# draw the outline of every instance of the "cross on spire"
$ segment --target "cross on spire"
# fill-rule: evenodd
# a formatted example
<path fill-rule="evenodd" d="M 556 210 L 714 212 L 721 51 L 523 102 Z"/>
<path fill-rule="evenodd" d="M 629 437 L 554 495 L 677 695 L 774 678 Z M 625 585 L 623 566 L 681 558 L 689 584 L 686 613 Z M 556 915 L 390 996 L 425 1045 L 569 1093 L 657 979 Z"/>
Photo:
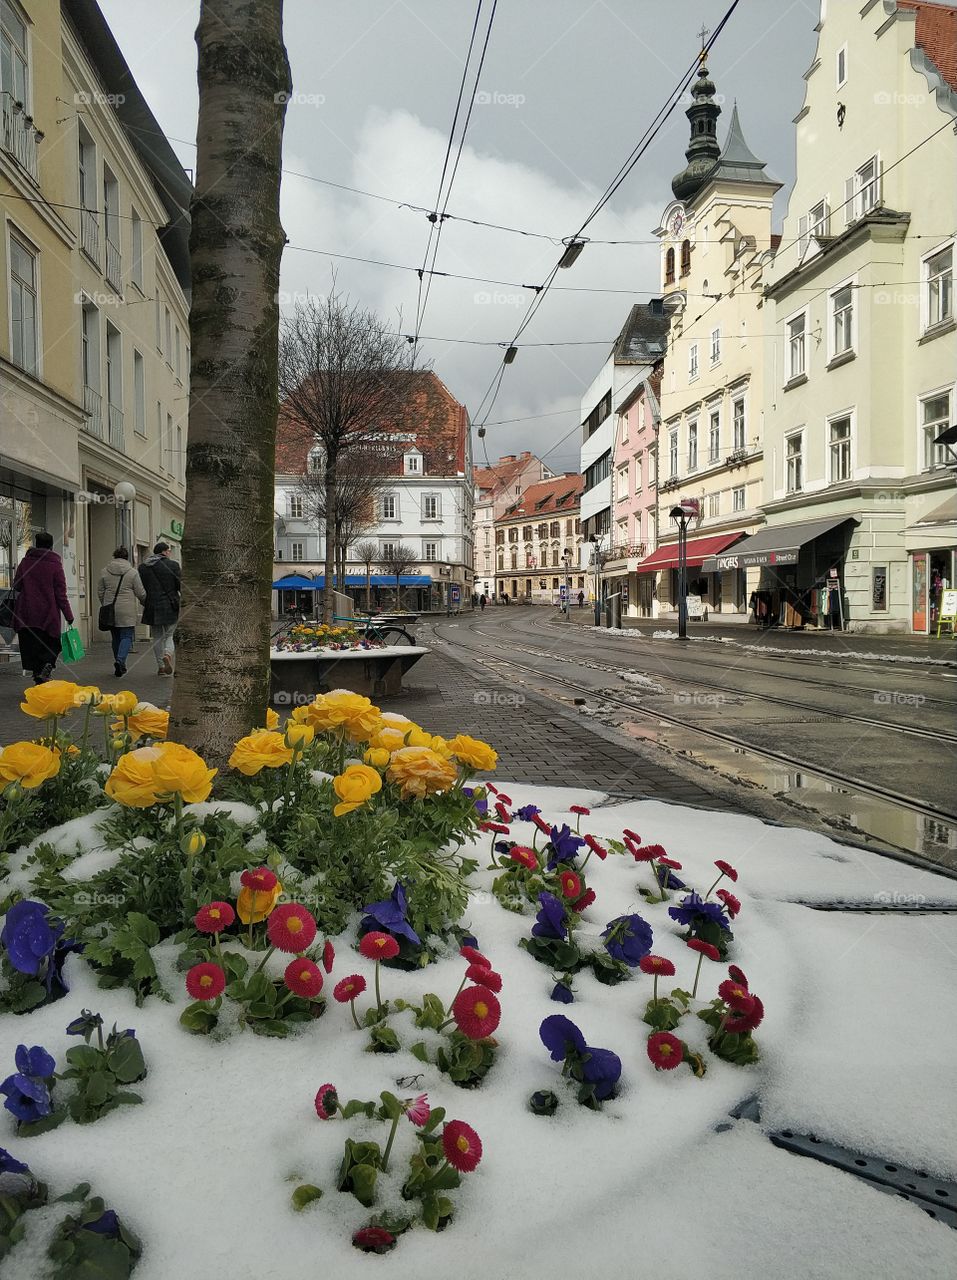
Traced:
<path fill-rule="evenodd" d="M 703 59 L 705 53 L 705 49 L 707 38 L 710 33 L 710 29 L 703 24 L 701 29 L 697 34 L 701 40 L 701 54 Z"/>

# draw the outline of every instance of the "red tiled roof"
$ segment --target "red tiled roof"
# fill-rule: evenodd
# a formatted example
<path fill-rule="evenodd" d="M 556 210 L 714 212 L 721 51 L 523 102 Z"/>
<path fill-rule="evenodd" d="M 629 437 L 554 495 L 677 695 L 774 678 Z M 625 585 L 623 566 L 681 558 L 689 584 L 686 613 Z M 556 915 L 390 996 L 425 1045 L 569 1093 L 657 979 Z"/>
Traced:
<path fill-rule="evenodd" d="M 536 518 L 540 516 L 575 512 L 579 509 L 584 480 L 580 474 L 566 472 L 564 475 L 531 485 L 521 495 L 515 504 L 507 508 L 500 520 L 509 522 L 522 518 Z"/>
<path fill-rule="evenodd" d="M 526 451 L 519 455 L 507 455 L 501 458 L 493 465 L 474 469 L 473 473 L 474 483 L 479 490 L 493 495 L 513 485 L 515 481 L 528 466 L 537 459 L 530 452 Z"/>
<path fill-rule="evenodd" d="M 915 42 L 935 64 L 944 79 L 952 89 L 957 90 L 957 8 L 947 5 L 931 3 L 926 0 L 897 0 L 898 8 L 916 11 L 916 21 Z"/>

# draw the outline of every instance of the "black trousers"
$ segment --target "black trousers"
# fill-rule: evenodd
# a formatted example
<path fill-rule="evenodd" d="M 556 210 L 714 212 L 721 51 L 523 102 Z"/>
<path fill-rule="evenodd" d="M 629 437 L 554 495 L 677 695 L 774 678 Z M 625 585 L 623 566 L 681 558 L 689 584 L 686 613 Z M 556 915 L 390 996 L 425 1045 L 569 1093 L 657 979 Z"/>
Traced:
<path fill-rule="evenodd" d="M 48 664 L 52 669 L 56 666 L 61 650 L 61 640 L 59 635 L 53 635 L 37 629 L 24 628 L 17 633 L 23 670 L 30 671 L 36 681 L 38 679 L 43 668 Z"/>

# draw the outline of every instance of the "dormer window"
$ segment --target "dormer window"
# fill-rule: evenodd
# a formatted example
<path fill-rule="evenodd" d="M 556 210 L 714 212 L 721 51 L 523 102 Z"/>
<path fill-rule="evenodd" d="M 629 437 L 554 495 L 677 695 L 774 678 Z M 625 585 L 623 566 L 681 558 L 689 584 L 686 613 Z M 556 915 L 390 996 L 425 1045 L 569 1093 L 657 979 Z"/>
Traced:
<path fill-rule="evenodd" d="M 416 450 L 408 452 L 404 456 L 404 471 L 406 475 L 419 475 L 423 473 L 422 456 L 420 452 Z"/>

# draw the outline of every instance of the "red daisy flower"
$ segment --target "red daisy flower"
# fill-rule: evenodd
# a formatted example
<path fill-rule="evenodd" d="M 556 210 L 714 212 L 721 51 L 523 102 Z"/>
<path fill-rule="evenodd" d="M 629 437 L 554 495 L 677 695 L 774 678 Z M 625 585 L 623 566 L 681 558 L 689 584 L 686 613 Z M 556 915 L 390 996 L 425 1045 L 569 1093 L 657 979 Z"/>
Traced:
<path fill-rule="evenodd" d="M 745 1015 L 753 1011 L 754 999 L 744 987 L 730 979 L 719 984 L 718 995 L 727 1005 L 737 1013 Z"/>
<path fill-rule="evenodd" d="M 641 845 L 641 836 L 631 830 L 626 828 L 627 829 L 623 829 L 623 834 L 630 839 L 635 842 L 636 845 Z"/>
<path fill-rule="evenodd" d="M 336 1087 L 329 1082 L 320 1087 L 315 1096 L 315 1110 L 320 1119 L 327 1120 L 334 1117 L 339 1107 L 338 1097 Z"/>
<path fill-rule="evenodd" d="M 735 868 L 727 862 L 723 860 L 716 860 L 714 864 L 725 876 L 734 882 L 738 880 L 738 874 Z"/>
<path fill-rule="evenodd" d="M 684 1045 L 682 1041 L 671 1033 L 662 1031 L 651 1034 L 647 1040 L 647 1055 L 657 1070 L 670 1070 L 679 1067 L 683 1059 Z"/>
<path fill-rule="evenodd" d="M 539 830 L 550 836 L 551 832 L 551 826 L 541 817 L 540 813 L 532 814 L 532 820 Z"/>
<path fill-rule="evenodd" d="M 668 977 L 674 975 L 676 971 L 674 964 L 668 958 L 652 954 L 648 954 L 640 959 L 639 964 L 641 971 L 647 974 L 655 974 Z"/>
<path fill-rule="evenodd" d="M 637 862 L 651 862 L 656 860 L 660 857 L 665 856 L 666 852 L 661 845 L 652 845 L 633 848 L 629 848 L 632 855 Z"/>
<path fill-rule="evenodd" d="M 491 964 L 487 957 L 476 948 L 469 945 L 463 945 L 460 949 L 459 954 L 471 964 L 478 964 L 491 969 Z"/>
<path fill-rule="evenodd" d="M 512 802 L 513 804 L 511 797 L 500 791 L 496 791 L 496 793 L 499 797 L 500 801 L 506 805 L 511 806 Z"/>
<path fill-rule="evenodd" d="M 499 794 L 499 789 L 493 784 L 489 782 L 484 784 L 485 790 L 497 795 Z"/>
<path fill-rule="evenodd" d="M 271 892 L 277 884 L 277 876 L 267 867 L 261 867 L 254 870 L 247 870 L 242 873 L 240 879 L 243 886 L 255 892 Z"/>
<path fill-rule="evenodd" d="M 391 935 L 378 931 L 374 931 L 364 935 L 359 944 L 358 951 L 366 958 L 376 960 L 391 959 L 399 953 L 399 944 Z"/>
<path fill-rule="evenodd" d="M 692 950 L 701 954 L 714 961 L 720 960 L 720 954 L 717 948 L 712 944 L 697 938 L 692 938 L 687 941 L 686 945 Z"/>
<path fill-rule="evenodd" d="M 596 900 L 596 894 L 594 890 L 589 887 L 584 894 L 571 904 L 571 909 L 577 913 L 581 913 Z"/>
<path fill-rule="evenodd" d="M 509 827 L 497 822 L 487 821 L 479 824 L 479 830 L 485 832 L 490 832 L 500 834 L 509 834 Z"/>
<path fill-rule="evenodd" d="M 489 989 L 483 986 L 467 987 L 458 994 L 453 1002 L 451 1011 L 459 1030 L 470 1040 L 481 1040 L 491 1035 L 499 1025 L 501 1013 L 501 1007 L 496 995 Z"/>
<path fill-rule="evenodd" d="M 220 901 L 214 901 L 200 908 L 194 918 L 195 927 L 200 931 L 206 933 L 216 933 L 230 926 L 235 920 L 235 913 L 233 908 L 230 904 Z"/>
<path fill-rule="evenodd" d="M 277 906 L 267 920 L 267 934 L 270 944 L 279 950 L 294 953 L 302 953 L 310 947 L 315 939 L 317 931 L 317 925 L 315 919 L 307 908 L 297 903 L 288 903 Z"/>
<path fill-rule="evenodd" d="M 753 1005 L 751 1010 L 737 1018 L 729 1018 L 724 1025 L 724 1032 L 729 1033 L 748 1033 L 756 1029 L 763 1022 L 764 1012 L 764 1005 L 758 996 L 752 994 Z"/>
<path fill-rule="evenodd" d="M 442 1143 L 445 1156 L 451 1166 L 459 1172 L 471 1172 L 476 1168 L 482 1157 L 482 1144 L 478 1134 L 465 1122 L 458 1120 L 451 1120 L 444 1125 L 442 1136 Z"/>
<path fill-rule="evenodd" d="M 582 883 L 580 878 L 574 871 L 566 870 L 560 874 L 559 879 L 562 895 L 566 898 L 574 899 L 580 897 L 582 893 Z"/>
<path fill-rule="evenodd" d="M 666 857 L 662 857 L 658 859 L 658 864 L 667 868 L 678 870 L 678 869 L 682 869 L 682 863 Z"/>
<path fill-rule="evenodd" d="M 322 964 L 326 974 L 331 973 L 334 964 L 335 954 L 335 950 L 331 941 L 326 940 L 324 944 L 322 956 Z"/>
<path fill-rule="evenodd" d="M 570 808 L 570 812 L 578 815 L 582 815 L 586 816 L 590 815 L 591 811 L 589 808 L 579 805 L 572 805 Z"/>
<path fill-rule="evenodd" d="M 217 964 L 210 962 L 202 962 L 190 968 L 186 975 L 185 981 L 187 992 L 194 1000 L 211 1001 L 222 993 L 226 984 L 226 978 L 224 970 Z"/>
<path fill-rule="evenodd" d="M 741 969 L 735 965 L 730 965 L 728 971 L 730 976 L 734 981 L 742 986 L 747 990 L 749 986 L 747 978 Z"/>
<path fill-rule="evenodd" d="M 376 1226 L 370 1226 L 356 1230 L 352 1235 L 352 1245 L 365 1252 L 384 1253 L 394 1248 L 397 1242 L 396 1237 L 386 1229 Z"/>
<path fill-rule="evenodd" d="M 722 889 L 718 889 L 715 896 L 722 901 L 727 909 L 729 914 L 732 919 L 739 913 L 741 905 L 740 901 L 729 891 Z"/>
<path fill-rule="evenodd" d="M 507 823 L 511 821 L 511 815 L 506 805 L 501 800 L 495 804 L 495 810 L 502 822 Z"/>
<path fill-rule="evenodd" d="M 340 980 L 333 989 L 333 996 L 337 1002 L 346 1003 L 360 996 L 366 990 L 366 979 L 360 975 L 351 975 Z"/>
<path fill-rule="evenodd" d="M 323 984 L 323 974 L 319 967 L 312 961 L 306 958 L 296 958 L 291 961 L 284 971 L 284 980 L 287 987 L 293 994 L 308 999 L 316 997 L 321 991 Z"/>
<path fill-rule="evenodd" d="M 516 845 L 510 851 L 510 858 L 529 870 L 536 870 L 538 867 L 538 861 L 534 852 L 529 847 Z"/>
<path fill-rule="evenodd" d="M 607 851 L 592 835 L 586 835 L 583 837 L 587 847 L 601 860 L 605 860 L 608 855 Z"/>
<path fill-rule="evenodd" d="M 502 988 L 502 978 L 500 974 L 487 967 L 475 964 L 469 966 L 466 971 L 466 978 L 470 981 L 493 992 L 500 992 Z"/>

